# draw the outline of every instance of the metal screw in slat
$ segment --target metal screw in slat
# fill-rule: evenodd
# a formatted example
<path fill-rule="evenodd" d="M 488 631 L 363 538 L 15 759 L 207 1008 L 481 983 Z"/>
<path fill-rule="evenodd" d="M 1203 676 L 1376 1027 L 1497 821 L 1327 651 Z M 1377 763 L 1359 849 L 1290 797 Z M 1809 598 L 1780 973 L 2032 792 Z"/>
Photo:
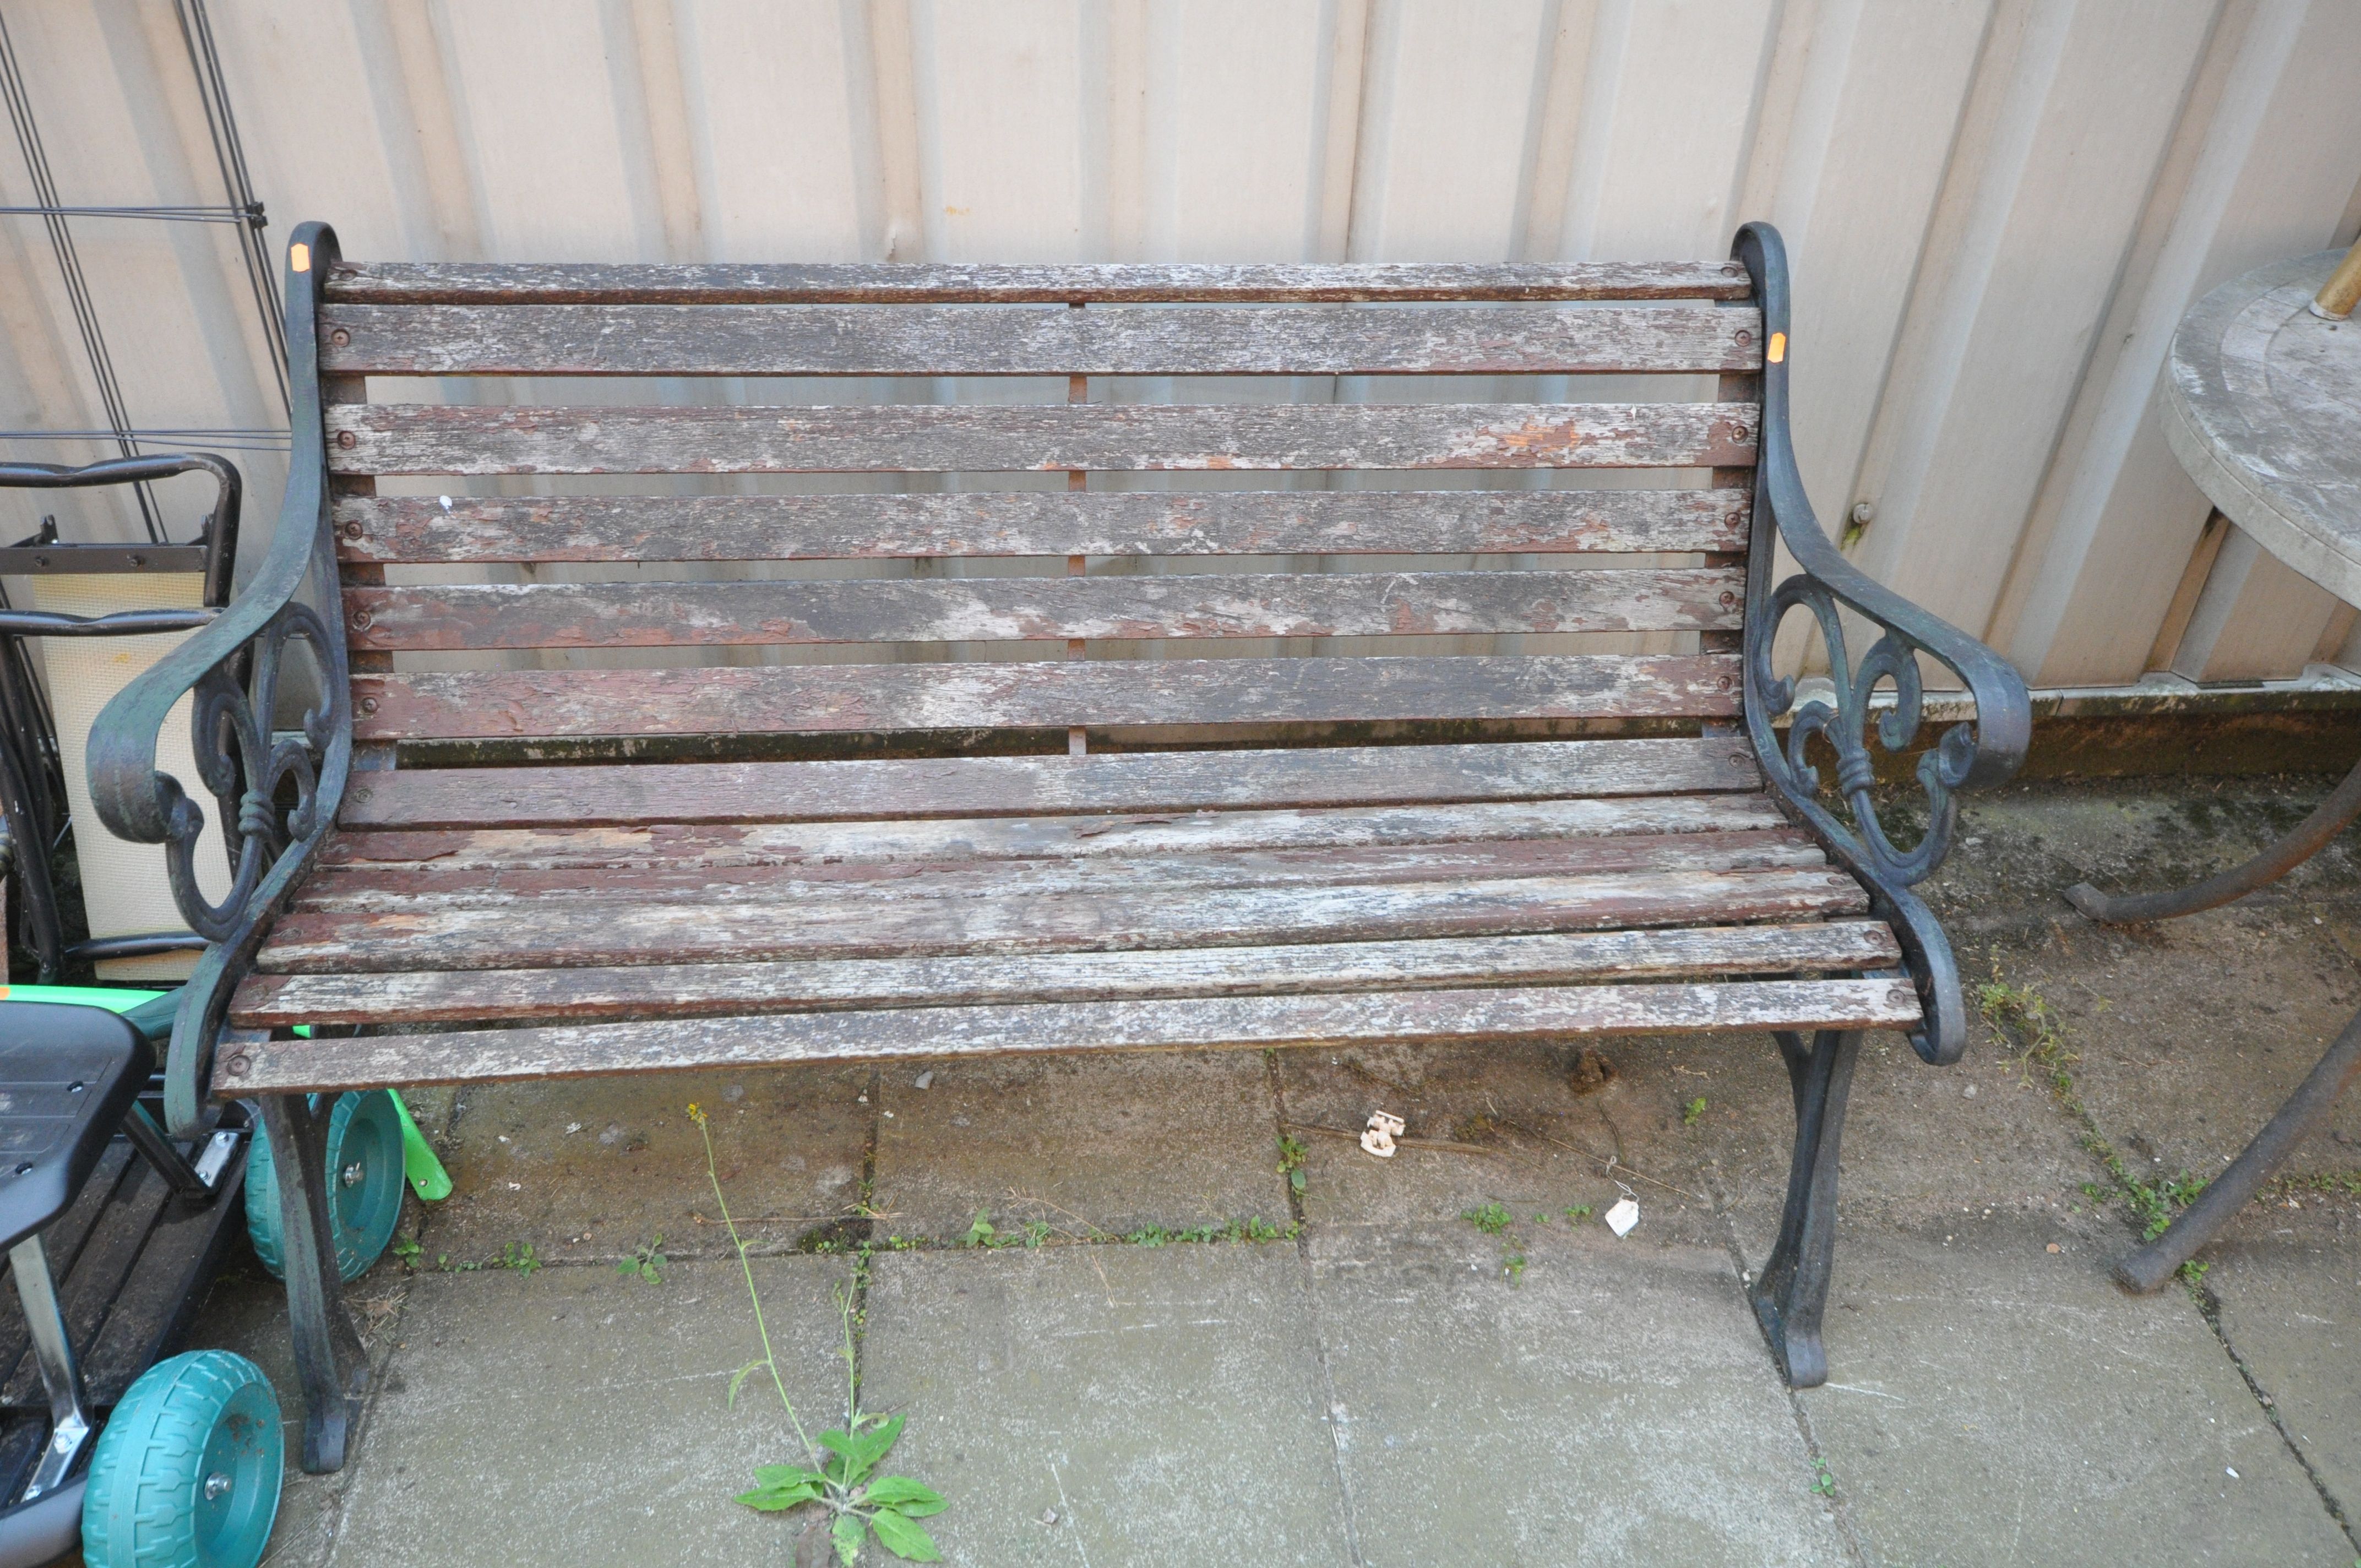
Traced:
<path fill-rule="evenodd" d="M 1731 685 L 1731 679 L 1727 676 L 1721 676 L 1717 683 L 1717 689 L 1723 691 L 1729 690 Z"/>
<path fill-rule="evenodd" d="M 1736 603 L 1736 596 L 1734 592 L 1725 591 L 1719 597 L 1719 604 L 1726 609 L 1732 606 Z"/>
<path fill-rule="evenodd" d="M 357 444 L 357 437 L 353 432 L 346 431 L 337 433 L 336 443 L 339 447 L 345 449 L 352 449 Z"/>
<path fill-rule="evenodd" d="M 356 611 L 352 619 L 353 625 L 357 629 L 365 630 L 372 624 L 372 616 L 368 610 Z"/>
<path fill-rule="evenodd" d="M 372 715 L 377 712 L 379 705 L 377 699 L 372 697 L 363 698 L 359 706 L 362 712 L 367 715 Z"/>
<path fill-rule="evenodd" d="M 1741 329 L 1734 334 L 1734 342 L 1740 345 L 1749 345 L 1752 340 L 1752 334 L 1748 330 Z"/>
<path fill-rule="evenodd" d="M 348 521 L 345 526 L 344 532 L 346 537 L 352 539 L 357 539 L 361 537 L 363 532 L 363 526 L 357 521 Z"/>
<path fill-rule="evenodd" d="M 339 346 L 347 345 L 350 341 L 349 332 L 345 329 L 339 328 L 333 331 L 330 335 L 332 343 Z"/>

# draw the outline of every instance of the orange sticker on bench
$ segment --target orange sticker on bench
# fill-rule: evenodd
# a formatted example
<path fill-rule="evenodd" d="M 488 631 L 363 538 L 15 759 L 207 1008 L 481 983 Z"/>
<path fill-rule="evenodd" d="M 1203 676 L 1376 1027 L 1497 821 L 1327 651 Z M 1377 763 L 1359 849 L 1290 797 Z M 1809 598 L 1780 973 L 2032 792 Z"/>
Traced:
<path fill-rule="evenodd" d="M 1775 332 L 1771 334 L 1766 350 L 1767 362 L 1773 364 L 1783 363 L 1785 356 L 1787 339 L 1784 332 Z"/>
<path fill-rule="evenodd" d="M 308 271 L 311 262 L 309 247 L 305 244 L 296 243 L 290 247 L 290 264 L 291 270 L 300 273 Z"/>

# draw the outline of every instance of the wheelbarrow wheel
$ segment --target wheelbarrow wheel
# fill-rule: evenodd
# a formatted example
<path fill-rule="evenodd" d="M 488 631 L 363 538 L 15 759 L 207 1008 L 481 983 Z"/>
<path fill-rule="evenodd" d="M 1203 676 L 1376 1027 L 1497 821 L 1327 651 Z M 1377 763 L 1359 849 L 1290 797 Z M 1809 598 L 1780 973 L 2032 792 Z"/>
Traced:
<path fill-rule="evenodd" d="M 253 1568 L 262 1558 L 279 1505 L 285 1464 L 280 1406 L 271 1385 L 255 1363 L 230 1352 L 210 1349 L 176 1355 L 152 1366 L 130 1386 L 96 1439 L 82 1508 L 82 1553 L 90 1568 Z"/>
<path fill-rule="evenodd" d="M 400 1113 L 389 1090 L 343 1093 L 332 1113 L 324 1146 L 337 1259 L 343 1279 L 355 1280 L 373 1265 L 388 1247 L 399 1221 L 404 1180 L 404 1149 Z M 256 1255 L 273 1277 L 284 1277 L 281 1212 L 272 1149 L 258 1121 L 248 1160 L 245 1184 L 247 1223 Z"/>

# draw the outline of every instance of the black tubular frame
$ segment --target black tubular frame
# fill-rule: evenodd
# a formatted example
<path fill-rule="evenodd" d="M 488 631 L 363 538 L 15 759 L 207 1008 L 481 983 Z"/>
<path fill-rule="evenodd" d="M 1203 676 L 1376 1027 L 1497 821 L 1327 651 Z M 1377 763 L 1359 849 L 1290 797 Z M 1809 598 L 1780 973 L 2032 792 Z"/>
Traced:
<path fill-rule="evenodd" d="M 129 683 L 102 711 L 90 737 L 88 770 L 93 802 L 106 828 L 128 840 L 164 845 L 176 904 L 192 929 L 208 944 L 184 992 L 167 1058 L 165 1100 L 168 1124 L 175 1136 L 195 1136 L 203 1127 L 214 1047 L 225 1019 L 231 992 L 332 827 L 353 757 L 349 673 L 331 525 L 314 323 L 320 282 L 339 254 L 334 231 L 323 224 L 305 224 L 291 238 L 285 291 L 285 326 L 293 407 L 291 463 L 278 528 L 248 587 L 177 649 Z M 220 811 L 236 871 L 232 888 L 218 905 L 208 902 L 198 886 L 192 862 L 205 815 L 156 763 L 158 737 L 183 696 L 194 696 L 193 740 L 197 770 Z M 319 698 L 292 735 L 274 730 L 283 658 L 299 643 L 313 666 Z M 308 581 L 318 585 L 310 603 L 302 597 Z"/>
<path fill-rule="evenodd" d="M 77 466 L 33 463 L 0 463 L 0 489 L 75 489 L 123 484 L 144 485 L 190 472 L 208 473 L 215 482 L 214 499 L 195 543 L 114 546 L 55 543 L 47 527 L 35 542 L 0 549 L 0 573 L 198 569 L 203 577 L 201 609 L 126 611 L 91 617 L 8 608 L 0 600 L 0 711 L 10 715 L 10 736 L 0 743 L 0 809 L 25 895 L 27 926 L 44 983 L 59 980 L 68 962 L 143 955 L 202 945 L 185 933 L 109 938 L 67 945 L 48 857 L 62 829 L 62 802 L 55 803 L 59 822 L 42 822 L 47 810 L 35 803 L 41 788 L 24 770 L 42 767 L 42 758 L 27 754 L 33 731 L 49 728 L 45 711 L 14 646 L 19 637 L 115 636 L 191 630 L 211 622 L 230 597 L 243 492 L 242 475 L 236 466 L 210 452 L 133 455 Z"/>
<path fill-rule="evenodd" d="M 1910 1043 L 1925 1060 L 1940 1066 L 1957 1060 L 1967 1044 L 1967 1023 L 1956 961 L 1935 915 L 1910 889 L 1935 871 L 1949 850 L 1957 823 L 1957 791 L 1999 785 L 2022 765 L 2031 734 L 2030 697 L 2016 670 L 1983 643 L 1866 576 L 1830 542 L 1811 510 L 1789 437 L 1788 340 L 1790 293 L 1784 242 L 1771 225 L 1754 222 L 1739 230 L 1732 254 L 1749 271 L 1763 314 L 1766 345 L 1744 628 L 1744 716 L 1747 731 L 1777 803 L 1865 885 L 1874 912 L 1894 928 L 1925 1014 Z M 1921 757 L 1916 772 L 1928 807 L 1926 832 L 1912 849 L 1896 849 L 1877 819 L 1873 760 L 1867 742 L 1873 693 L 1890 682 L 1895 704 L 1875 719 L 1876 740 L 1888 753 L 1906 751 L 1922 723 L 1921 654 L 1959 675 L 1976 706 L 1974 720 L 1955 724 Z M 1796 682 L 1776 674 L 1773 645 L 1781 620 L 1796 608 L 1812 614 L 1827 646 L 1836 699 L 1795 703 Z M 1805 756 L 1815 736 L 1828 742 L 1838 757 L 1837 790 L 1845 818 L 1823 805 L 1820 775 Z M 1850 660 L 1840 608 L 1871 621 L 1881 634 L 1857 664 Z M 1802 569 L 1774 587 L 1772 578 L 1781 543 Z M 1773 722 L 1793 714 L 1784 746 Z"/>

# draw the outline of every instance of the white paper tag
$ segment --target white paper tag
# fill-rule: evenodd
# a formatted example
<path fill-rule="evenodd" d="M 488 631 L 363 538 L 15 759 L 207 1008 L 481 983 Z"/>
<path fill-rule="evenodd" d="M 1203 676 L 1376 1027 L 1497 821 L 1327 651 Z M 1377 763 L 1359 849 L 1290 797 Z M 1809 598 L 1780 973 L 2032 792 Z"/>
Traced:
<path fill-rule="evenodd" d="M 1609 1209 L 1604 1216 L 1604 1222 L 1619 1238 L 1627 1235 L 1639 1223 L 1640 1214 L 1639 1206 L 1633 1199 L 1626 1197 Z"/>

